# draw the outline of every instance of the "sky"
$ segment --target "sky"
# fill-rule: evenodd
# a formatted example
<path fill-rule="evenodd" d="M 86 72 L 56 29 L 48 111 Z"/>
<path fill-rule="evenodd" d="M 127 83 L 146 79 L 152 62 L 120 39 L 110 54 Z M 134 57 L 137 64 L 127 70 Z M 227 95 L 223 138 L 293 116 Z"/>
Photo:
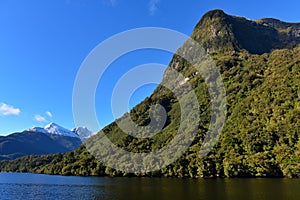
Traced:
<path fill-rule="evenodd" d="M 135 28 L 148 27 L 160 27 L 172 29 L 190 35 L 195 25 L 206 12 L 213 9 L 223 9 L 226 13 L 254 19 L 270 17 L 292 22 L 300 22 L 300 2 L 296 0 L 277 1 L 273 0 L 260 1 L 256 0 L 196 0 L 175 1 L 170 0 L 42 0 L 0 0 L 0 135 L 5 135 L 15 132 L 24 130 L 34 126 L 44 126 L 52 121 L 70 129 L 75 126 L 72 111 L 72 95 L 74 82 L 78 71 L 83 61 L 98 44 L 118 33 Z M 113 121 L 110 106 L 110 100 L 113 88 L 122 75 L 134 67 L 146 63 L 159 63 L 167 65 L 172 57 L 172 53 L 149 49 L 130 53 L 120 58 L 111 65 L 99 83 L 96 95 L 96 109 L 99 123 L 102 127 Z M 152 84 L 138 89 L 130 99 L 129 109 L 151 94 L 156 85 Z M 162 77 L 163 73 L 156 76 Z"/>

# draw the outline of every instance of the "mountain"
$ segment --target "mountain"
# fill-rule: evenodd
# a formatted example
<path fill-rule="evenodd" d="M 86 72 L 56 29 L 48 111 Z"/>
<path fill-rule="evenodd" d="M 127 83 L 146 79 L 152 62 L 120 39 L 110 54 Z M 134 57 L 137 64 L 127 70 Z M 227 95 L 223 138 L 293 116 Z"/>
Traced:
<path fill-rule="evenodd" d="M 5 136 L 0 137 L 0 160 L 6 160 L 13 159 L 27 155 L 36 155 L 49 154 L 62 153 L 74 150 L 80 146 L 83 140 L 87 139 L 91 134 L 87 129 L 81 127 L 77 128 L 72 131 L 66 129 L 54 123 L 50 123 L 43 128 L 39 127 L 34 127 L 19 133 L 15 133 Z"/>
<path fill-rule="evenodd" d="M 300 41 L 300 23 L 288 23 L 275 19 L 266 18 L 254 21 L 241 17 L 231 16 L 226 14 L 221 10 L 214 10 L 205 14 L 196 26 L 192 36 L 198 42 L 211 54 L 222 52 L 226 53 L 246 50 L 248 52 L 252 54 L 257 54 L 270 53 L 273 49 L 294 48 Z"/>
<path fill-rule="evenodd" d="M 60 126 L 54 123 L 50 123 L 43 128 L 39 127 L 35 127 L 28 129 L 30 131 L 43 133 L 51 135 L 58 135 L 68 137 L 72 137 L 79 138 L 79 136 L 75 133 Z"/>
<path fill-rule="evenodd" d="M 94 133 L 91 131 L 86 127 L 75 127 L 77 128 L 73 128 L 71 131 L 77 135 L 78 135 L 81 140 L 84 141 L 91 137 Z"/>
<path fill-rule="evenodd" d="M 71 130 L 69 130 L 52 122 L 44 127 L 45 128 L 38 127 L 34 127 L 27 130 L 30 131 L 48 134 L 49 135 L 58 135 L 68 137 L 72 137 L 81 139 L 83 141 L 89 138 L 93 133 L 85 127 L 78 127 L 74 128 Z"/>
<path fill-rule="evenodd" d="M 10 135 L 6 136 L 0 136 L 0 160 L 8 160 L 13 159 L 27 155 L 36 155 L 49 154 L 62 153 L 66 152 L 71 151 L 77 148 L 81 145 L 81 140 L 77 137 L 69 137 L 58 135 L 47 135 L 44 133 L 32 131 L 25 131 L 18 133 L 14 133 Z"/>
<path fill-rule="evenodd" d="M 82 146 L 74 151 L 54 156 L 32 156 L 21 158 L 11 161 L 0 162 L 0 170 L 5 171 L 18 171 L 55 174 L 72 175 L 151 176 L 206 177 L 300 177 L 300 56 L 299 36 L 300 30 L 299 23 L 288 23 L 273 19 L 249 20 L 243 17 L 230 16 L 220 10 L 214 10 L 205 14 L 196 26 L 192 34 L 191 38 L 200 43 L 210 55 L 221 73 L 226 91 L 227 107 L 227 114 L 225 124 L 217 144 L 208 155 L 202 158 L 199 156 L 201 147 L 210 124 L 211 117 L 211 101 L 205 81 L 192 65 L 177 54 L 174 55 L 164 75 L 163 82 L 177 83 L 177 78 L 172 76 L 168 72 L 171 68 L 175 69 L 184 76 L 195 92 L 199 103 L 200 112 L 199 123 L 195 138 L 188 150 L 175 162 L 158 171 L 141 174 L 128 174 L 114 170 L 100 163 Z M 164 107 L 167 113 L 166 122 L 161 132 L 150 138 L 139 138 L 124 134 L 115 121 L 103 129 L 107 137 L 116 145 L 127 151 L 144 153 L 158 150 L 170 143 L 175 137 L 180 124 L 181 114 L 179 102 L 171 91 L 160 84 L 155 90 L 153 94 L 135 107 L 119 121 L 129 115 L 139 125 L 148 125 L 150 121 L 149 114 L 150 107 L 158 103 Z M 202 55 L 192 51 L 186 42 L 178 51 L 183 51 L 187 54 L 191 53 L 194 58 Z M 110 156 L 121 161 L 126 158 L 116 155 Z M 214 80 L 209 74 L 207 79 Z M 188 125 L 185 130 L 192 129 Z M 97 135 L 91 138 L 97 140 Z"/>

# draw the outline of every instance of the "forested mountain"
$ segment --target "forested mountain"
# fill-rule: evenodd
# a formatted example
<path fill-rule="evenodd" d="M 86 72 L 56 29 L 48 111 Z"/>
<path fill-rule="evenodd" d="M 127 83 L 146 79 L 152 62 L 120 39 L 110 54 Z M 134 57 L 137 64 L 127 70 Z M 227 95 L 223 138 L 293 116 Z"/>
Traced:
<path fill-rule="evenodd" d="M 187 77 L 198 98 L 200 111 L 199 127 L 196 138 L 186 153 L 174 163 L 159 171 L 142 174 L 126 174 L 107 167 L 100 163 L 82 146 L 73 152 L 55 155 L 23 157 L 12 161 L 0 162 L 0 170 L 5 171 L 27 171 L 31 172 L 70 175 L 106 175 L 123 176 L 127 175 L 152 176 L 201 177 L 251 177 L 279 177 L 283 176 L 296 177 L 300 176 L 300 48 L 300 24 L 294 23 L 287 23 L 274 19 L 264 19 L 252 21 L 242 17 L 229 16 L 219 9 L 206 13 L 196 26 L 191 37 L 202 45 L 212 58 L 222 75 L 227 95 L 227 118 L 219 141 L 207 157 L 200 158 L 199 154 L 200 148 L 209 125 L 211 114 L 210 100 L 206 84 L 193 66 L 181 57 L 175 54 L 168 67 L 175 69 Z M 141 125 L 147 125 L 149 121 L 149 108 L 154 104 L 158 103 L 165 107 L 168 115 L 166 123 L 162 131 L 158 134 L 148 139 L 140 139 L 129 136 L 121 131 L 115 122 L 102 129 L 114 143 L 126 150 L 133 152 L 151 152 L 161 148 L 170 142 L 176 133 L 180 120 L 180 110 L 178 101 L 172 92 L 162 86 L 158 86 L 152 95 L 139 104 L 129 113 L 134 121 Z"/>

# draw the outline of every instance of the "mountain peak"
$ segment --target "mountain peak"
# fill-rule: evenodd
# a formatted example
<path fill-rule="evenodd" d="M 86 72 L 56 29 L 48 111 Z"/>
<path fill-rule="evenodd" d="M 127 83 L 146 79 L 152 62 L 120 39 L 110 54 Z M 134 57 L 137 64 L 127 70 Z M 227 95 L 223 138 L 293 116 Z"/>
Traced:
<path fill-rule="evenodd" d="M 27 130 L 29 131 L 34 132 L 45 133 L 43 134 L 57 135 L 70 137 L 74 137 L 79 138 L 79 136 L 75 133 L 55 123 L 51 122 L 43 128 L 41 127 L 34 127 Z"/>
<path fill-rule="evenodd" d="M 93 133 L 90 131 L 85 127 L 80 127 L 74 128 L 71 130 L 69 130 L 53 122 L 52 122 L 48 124 L 43 128 L 41 127 L 35 127 L 28 129 L 28 131 L 35 132 L 36 132 L 53 135 L 59 135 L 63 136 L 79 138 L 83 141 L 90 137 Z"/>
<path fill-rule="evenodd" d="M 57 124 L 53 122 L 52 122 L 48 124 L 43 128 L 47 129 L 53 127 L 62 127 Z"/>
<path fill-rule="evenodd" d="M 94 134 L 86 127 L 75 127 L 77 128 L 73 128 L 71 131 L 77 134 L 81 139 L 83 141 L 87 139 L 92 135 Z"/>
<path fill-rule="evenodd" d="M 204 19 L 207 18 L 211 18 L 209 19 L 216 18 L 224 18 L 228 16 L 223 10 L 219 9 L 215 9 L 215 10 L 208 11 L 202 18 Z"/>
<path fill-rule="evenodd" d="M 254 21 L 241 17 L 228 15 L 221 10 L 214 10 L 206 13 L 201 19 L 193 31 L 192 38 L 199 42 L 207 51 L 209 53 L 227 52 L 225 53 L 247 50 L 249 53 L 258 54 L 268 53 L 275 49 L 288 48 L 294 47 L 300 43 L 300 23 L 289 23 L 280 21 L 280 20 L 269 18 Z"/>
<path fill-rule="evenodd" d="M 52 122 L 52 123 L 49 124 L 44 127 L 44 128 L 48 133 L 52 134 L 65 136 L 72 137 L 78 137 L 78 135 L 71 131 L 57 124 Z"/>
<path fill-rule="evenodd" d="M 230 16 L 226 14 L 221 10 L 213 10 L 206 13 L 201 19 L 196 26 L 192 34 L 192 38 L 197 41 L 206 49 L 208 53 L 223 51 L 229 52 L 230 51 L 234 51 L 238 49 L 236 43 L 232 29 L 230 25 Z"/>

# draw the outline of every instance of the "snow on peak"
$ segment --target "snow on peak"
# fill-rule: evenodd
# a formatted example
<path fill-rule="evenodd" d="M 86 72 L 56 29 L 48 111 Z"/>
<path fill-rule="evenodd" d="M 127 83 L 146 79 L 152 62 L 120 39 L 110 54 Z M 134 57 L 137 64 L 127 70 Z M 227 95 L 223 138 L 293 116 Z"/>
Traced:
<path fill-rule="evenodd" d="M 73 128 L 71 131 L 77 134 L 81 139 L 83 141 L 87 139 L 94 134 L 86 127 L 76 127 L 78 128 Z"/>
<path fill-rule="evenodd" d="M 29 128 L 28 131 L 34 132 L 38 132 L 47 134 L 48 133 L 47 130 L 43 129 L 45 128 L 37 127 L 32 127 L 34 128 Z"/>
<path fill-rule="evenodd" d="M 48 133 L 58 135 L 72 137 L 78 137 L 78 135 L 77 135 L 73 132 L 58 125 L 54 123 L 51 123 L 47 125 L 44 128 Z"/>
<path fill-rule="evenodd" d="M 28 131 L 41 132 L 39 133 L 58 135 L 70 137 L 74 137 L 79 138 L 79 136 L 75 133 L 58 125 L 54 123 L 50 123 L 43 128 L 39 127 L 35 127 L 28 129 Z"/>

